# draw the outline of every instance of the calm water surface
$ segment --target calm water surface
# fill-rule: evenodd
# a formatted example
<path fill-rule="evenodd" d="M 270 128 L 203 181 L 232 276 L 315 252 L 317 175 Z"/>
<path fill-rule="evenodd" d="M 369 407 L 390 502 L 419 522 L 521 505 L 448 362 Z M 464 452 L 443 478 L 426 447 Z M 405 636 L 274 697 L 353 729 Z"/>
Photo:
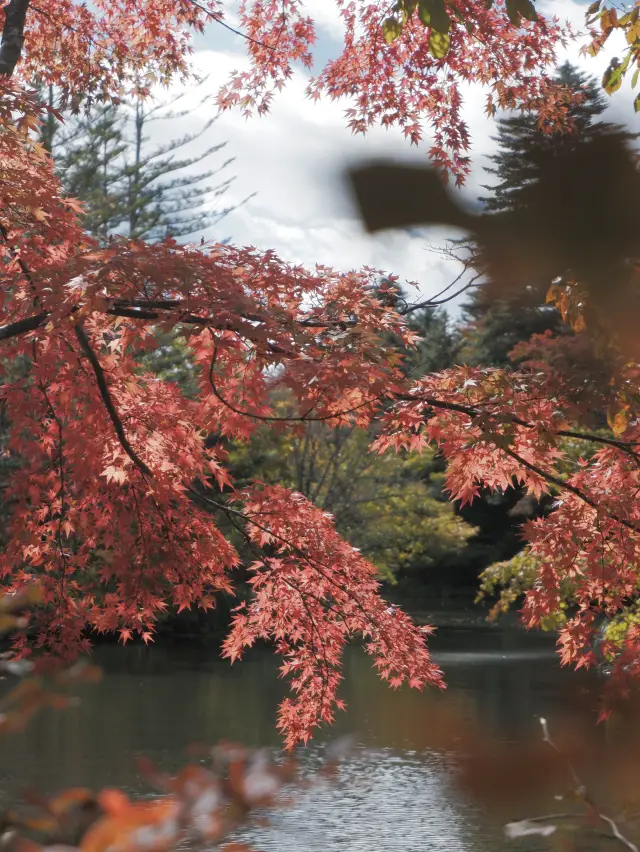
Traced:
<path fill-rule="evenodd" d="M 587 713 L 586 705 L 576 700 L 576 676 L 559 669 L 551 642 L 516 633 L 460 630 L 442 632 L 431 644 L 450 685 L 445 695 L 407 690 L 392 691 L 379 682 L 363 652 L 353 647 L 347 655 L 342 693 L 349 706 L 334 728 L 304 750 L 303 762 L 311 768 L 319 759 L 327 741 L 346 731 L 356 733 L 359 746 L 344 765 L 336 784 L 298 794 L 294 805 L 277 813 L 269 828 L 256 828 L 244 833 L 258 849 L 285 852 L 361 852 L 394 851 L 500 852 L 507 849 L 543 849 L 545 841 L 526 845 L 503 839 L 504 816 L 488 812 L 455 787 L 456 757 L 433 748 L 428 718 L 434 706 L 450 707 L 482 726 L 488 735 L 512 742 L 539 735 L 538 715 L 554 719 Z M 48 793 L 71 786 L 120 786 L 137 793 L 147 792 L 135 768 L 134 755 L 145 754 L 170 771 L 185 762 L 185 747 L 195 742 L 214 743 L 222 737 L 254 746 L 279 746 L 274 726 L 277 705 L 285 690 L 277 675 L 277 661 L 270 651 L 258 652 L 233 667 L 217 658 L 216 653 L 182 646 L 178 648 L 101 648 L 97 655 L 107 674 L 101 684 L 82 688 L 80 704 L 62 712 L 47 711 L 31 725 L 26 734 L 3 739 L 0 760 L 0 805 L 12 800 L 26 786 Z M 512 819 L 533 815 L 515 812 Z"/>

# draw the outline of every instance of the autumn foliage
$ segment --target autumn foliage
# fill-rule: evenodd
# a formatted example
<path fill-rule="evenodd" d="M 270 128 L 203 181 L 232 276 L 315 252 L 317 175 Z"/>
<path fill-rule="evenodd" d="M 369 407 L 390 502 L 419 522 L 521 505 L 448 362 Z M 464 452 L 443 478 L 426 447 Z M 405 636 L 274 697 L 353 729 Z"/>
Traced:
<path fill-rule="evenodd" d="M 222 4 L 175 0 L 61 3 L 45 9 L 14 0 L 8 5 L 0 55 L 0 252 L 3 271 L 0 337 L 6 369 L 0 396 L 12 429 L 3 453 L 19 462 L 3 495 L 11 513 L 0 569 L 6 587 L 18 591 L 38 577 L 45 608 L 17 627 L 16 650 L 25 656 L 41 650 L 66 659 L 87 648 L 91 629 L 152 640 L 154 620 L 168 605 L 213 607 L 217 591 L 230 591 L 239 556 L 218 522 L 235 527 L 255 551 L 252 600 L 237 613 L 224 652 L 233 659 L 258 639 L 272 639 L 284 657 L 283 673 L 292 674 L 295 699 L 284 702 L 279 719 L 289 745 L 307 739 L 316 723 L 333 718 L 342 649 L 352 636 L 362 636 L 380 674 L 393 685 L 442 686 L 441 675 L 428 656 L 423 634 L 402 613 L 381 601 L 373 567 L 336 535 L 332 521 L 299 495 L 259 484 L 237 493 L 225 465 L 225 441 L 248 438 L 258 422 L 293 430 L 309 419 L 364 426 L 383 410 L 385 427 L 376 449 L 438 442 L 449 463 L 449 483 L 454 499 L 471 500 L 481 482 L 500 489 L 517 480 L 536 495 L 550 489 L 559 496 L 555 511 L 526 530 L 541 568 L 524 606 L 531 626 L 560 604 L 559 587 L 570 577 L 575 612 L 562 631 L 563 659 L 581 664 L 592 663 L 590 644 L 599 614 L 616 615 L 637 588 L 639 533 L 635 367 L 627 368 L 613 439 L 584 436 L 578 426 L 584 412 L 563 400 L 561 388 L 531 374 L 454 370 L 407 387 L 389 339 L 413 340 L 393 304 L 376 296 L 377 271 L 342 274 L 320 266 L 312 273 L 265 252 L 223 245 L 181 246 L 169 240 L 152 245 L 115 238 L 105 247 L 83 233 L 77 202 L 65 195 L 36 131 L 46 112 L 25 83 L 35 78 L 58 88 L 61 109 L 117 98 L 123 90 L 145 95 L 152 85 L 189 72 L 189 31 L 221 23 Z M 476 81 L 487 87 L 487 108 L 535 108 L 544 127 L 565 122 L 569 95 L 546 76 L 557 46 L 569 33 L 558 21 L 542 19 L 528 0 L 397 3 L 389 24 L 386 5 L 359 0 L 338 6 L 345 29 L 344 49 L 308 86 L 311 96 L 351 97 L 347 122 L 359 133 L 374 123 L 396 124 L 417 144 L 430 126 L 432 160 L 461 180 L 468 170 L 469 137 L 462 115 L 461 82 Z M 264 111 L 291 74 L 294 61 L 310 67 L 315 31 L 298 0 L 240 5 L 240 21 L 251 65 L 220 91 L 219 106 Z M 158 344 L 153 330 L 179 330 L 188 342 L 199 377 L 200 395 L 187 400 L 176 386 L 140 369 L 140 357 Z M 628 674 L 636 667 L 637 627 L 626 631 L 618 667 Z M 270 403 L 277 389 L 287 389 L 296 411 L 283 419 Z M 596 449 L 574 463 L 564 450 L 564 437 Z"/>
<path fill-rule="evenodd" d="M 301 713 L 284 704 L 281 719 L 290 743 L 306 738 L 318 720 L 332 718 L 341 648 L 355 632 L 365 634 L 383 674 L 397 683 L 409 679 L 415 686 L 440 682 L 440 673 L 429 661 L 422 635 L 404 617 L 390 616 L 378 593 L 374 569 L 338 538 L 330 521 L 306 502 L 283 492 L 255 491 L 228 498 L 232 485 L 224 465 L 224 439 L 248 437 L 255 423 L 271 419 L 270 393 L 283 386 L 298 403 L 294 423 L 312 417 L 334 423 L 366 423 L 382 398 L 393 392 L 398 371 L 381 347 L 381 333 L 406 335 L 399 317 L 375 297 L 373 272 L 340 276 L 324 268 L 312 274 L 283 263 L 269 253 L 223 246 L 183 248 L 170 241 L 153 245 L 115 241 L 104 249 L 82 232 L 74 202 L 63 197 L 47 155 L 32 137 L 38 106 L 10 83 L 4 85 L 5 162 L 0 193 L 7 200 L 2 225 L 5 291 L 3 336 L 7 361 L 27 357 L 28 369 L 2 386 L 2 399 L 11 420 L 11 433 L 5 452 L 21 461 L 4 494 L 13 509 L 0 571 L 13 589 L 41 576 L 46 609 L 28 625 L 38 631 L 35 645 L 24 631 L 15 641 L 16 649 L 27 654 L 39 648 L 64 658 L 88 647 L 87 630 L 118 631 L 124 642 L 135 634 L 151 640 L 154 620 L 170 601 L 178 607 L 213 607 L 216 591 L 233 591 L 229 574 L 238 562 L 237 552 L 216 526 L 216 512 L 239 524 L 260 547 L 274 539 L 277 556 L 261 563 L 276 579 L 260 589 L 264 615 L 238 618 L 226 646 L 231 658 L 260 636 L 277 640 L 286 657 L 285 670 L 295 669 Z M 139 370 L 140 354 L 157 344 L 150 327 L 182 328 L 201 376 L 201 396 L 189 401 L 174 385 Z M 268 499 L 271 512 L 259 508 Z"/>

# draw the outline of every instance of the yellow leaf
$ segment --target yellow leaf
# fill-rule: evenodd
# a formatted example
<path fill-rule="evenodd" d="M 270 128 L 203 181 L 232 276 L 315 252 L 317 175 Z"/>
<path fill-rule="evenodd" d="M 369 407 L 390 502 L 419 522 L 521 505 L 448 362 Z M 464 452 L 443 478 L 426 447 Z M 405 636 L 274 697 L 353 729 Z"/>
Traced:
<path fill-rule="evenodd" d="M 432 30 L 430 34 L 428 43 L 429 51 L 434 58 L 439 59 L 445 58 L 449 51 L 450 45 L 450 36 L 446 33 L 439 33 Z"/>
<path fill-rule="evenodd" d="M 607 415 L 607 421 L 615 437 L 619 437 L 625 430 L 627 426 L 627 415 L 625 409 L 618 409 L 616 412 L 615 409 L 609 408 Z"/>

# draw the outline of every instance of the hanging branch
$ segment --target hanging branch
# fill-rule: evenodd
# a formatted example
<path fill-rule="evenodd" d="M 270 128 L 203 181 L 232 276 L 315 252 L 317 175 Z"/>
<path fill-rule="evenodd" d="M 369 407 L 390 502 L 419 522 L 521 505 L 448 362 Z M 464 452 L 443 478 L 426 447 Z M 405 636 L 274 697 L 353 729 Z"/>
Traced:
<path fill-rule="evenodd" d="M 146 476 L 151 476 L 152 472 L 146 464 L 137 454 L 131 445 L 127 437 L 121 420 L 113 402 L 106 380 L 105 374 L 84 330 L 83 326 L 78 322 L 75 326 L 75 333 L 83 352 L 91 364 L 95 375 L 99 391 L 106 409 L 112 422 L 118 438 L 121 445 L 129 457 L 139 470 Z"/>
<path fill-rule="evenodd" d="M 27 11 L 31 0 L 12 0 L 4 7 L 5 19 L 0 46 L 0 76 L 11 77 L 21 56 L 24 39 L 24 30 Z"/>

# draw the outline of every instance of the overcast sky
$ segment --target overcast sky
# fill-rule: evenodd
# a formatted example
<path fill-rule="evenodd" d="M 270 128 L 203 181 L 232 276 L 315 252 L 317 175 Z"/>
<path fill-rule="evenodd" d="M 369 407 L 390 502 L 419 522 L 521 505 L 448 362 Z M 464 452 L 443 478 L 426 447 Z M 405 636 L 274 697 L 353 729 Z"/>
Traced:
<path fill-rule="evenodd" d="M 332 103 L 327 99 L 314 103 L 303 95 L 308 75 L 299 68 L 283 92 L 275 98 L 270 114 L 246 120 L 236 110 L 223 113 L 201 141 L 203 146 L 226 140 L 224 155 L 236 157 L 229 171 L 237 176 L 227 201 L 237 201 L 253 193 L 257 195 L 205 236 L 231 239 L 234 244 L 273 249 L 284 259 L 311 267 L 317 262 L 344 271 L 369 266 L 398 274 L 404 280 L 417 282 L 423 297 L 437 292 L 456 275 L 455 267 L 427 250 L 426 243 L 443 244 L 449 233 L 443 229 L 413 236 L 399 231 L 366 236 L 355 214 L 341 178 L 346 164 L 381 155 L 402 160 L 425 162 L 429 139 L 419 148 L 411 147 L 399 130 L 374 128 L 365 136 L 353 136 L 346 126 L 344 115 L 345 103 Z M 233 70 L 246 67 L 243 39 L 214 24 L 195 43 L 194 64 L 200 73 L 209 75 L 204 89 L 186 94 L 186 101 L 196 103 L 208 89 L 214 93 Z M 470 88 L 465 93 L 465 117 L 471 129 L 473 172 L 464 193 L 468 198 L 476 198 L 483 180 L 482 167 L 493 148 L 491 139 L 496 123 L 483 116 L 484 95 Z M 306 5 L 318 24 L 318 56 L 325 57 L 339 52 L 342 31 L 333 0 L 307 0 Z M 216 110 L 213 98 L 201 105 L 189 119 L 183 119 L 179 129 L 166 122 L 153 125 L 153 136 L 180 135 L 197 127 Z M 638 126 L 640 122 L 633 112 L 631 93 L 627 84 L 613 96 L 608 118 Z M 583 24 L 585 5 L 567 0 L 548 0 L 537 5 L 573 22 L 578 28 Z M 578 44 L 559 54 L 559 63 L 567 58 L 594 75 L 602 75 L 612 53 L 594 58 L 580 58 Z"/>

